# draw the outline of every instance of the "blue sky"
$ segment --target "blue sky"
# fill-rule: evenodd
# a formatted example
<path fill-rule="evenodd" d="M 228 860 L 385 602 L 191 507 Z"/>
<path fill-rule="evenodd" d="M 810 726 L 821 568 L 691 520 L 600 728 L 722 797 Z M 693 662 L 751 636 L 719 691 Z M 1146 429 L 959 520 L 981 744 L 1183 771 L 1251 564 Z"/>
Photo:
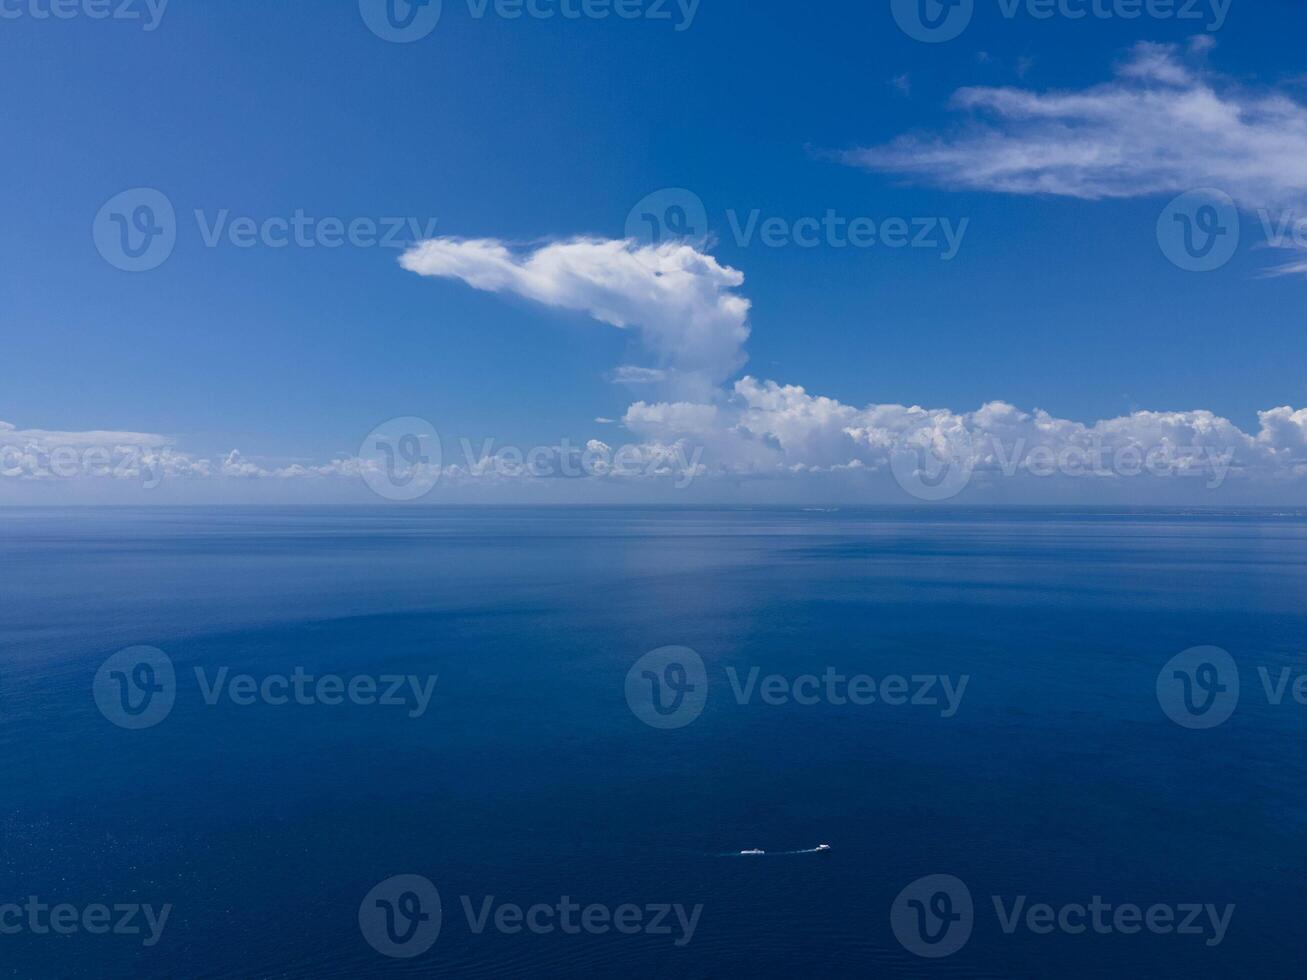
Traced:
<path fill-rule="evenodd" d="M 459 439 L 527 447 L 560 442 L 705 447 L 705 500 L 903 500 L 863 416 L 833 410 L 836 432 L 795 430 L 789 417 L 760 424 L 757 400 L 742 409 L 737 380 L 774 381 L 852 410 L 891 404 L 953 413 L 928 422 L 927 443 L 954 424 L 977 436 L 976 409 L 995 401 L 1055 419 L 1089 426 L 1141 412 L 1210 412 L 1254 442 L 1234 445 L 1237 499 L 1294 500 L 1307 401 L 1304 275 L 1267 275 L 1298 253 L 1263 248 L 1259 208 L 1291 221 L 1307 218 L 1307 134 L 1307 8 L 1292 2 L 1195 3 L 1195 19 L 1034 16 L 1040 8 L 981 0 L 958 38 L 927 44 L 901 30 L 888 1 L 805 6 L 710 0 L 632 19 L 476 16 L 465 0 L 446 0 L 434 31 L 411 44 L 386 42 L 366 26 L 357 3 L 172 3 L 137 20 L 92 18 L 79 2 L 68 19 L 41 18 L 49 0 L 6 0 L 0 31 L 8 140 L 0 162 L 7 233 L 0 240 L 0 313 L 6 358 L 0 417 L 26 448 L 137 441 L 211 464 L 147 495 L 107 480 L 0 478 L 0 502 L 234 500 L 375 501 L 356 475 L 292 480 L 285 471 L 348 459 L 375 425 L 402 415 L 431 420 L 450 463 Z M 704 204 L 708 233 L 681 245 L 743 278 L 722 293 L 748 301 L 741 368 L 687 366 L 636 322 L 614 330 L 587 293 L 559 303 L 548 286 L 476 288 L 444 258 L 420 275 L 401 267 L 398 247 L 206 247 L 203 229 L 221 218 L 406 218 L 404 239 L 495 240 L 517 261 L 568 240 L 621 241 L 634 204 L 662 188 L 685 188 Z M 966 224 L 954 256 L 932 247 L 771 247 L 733 232 L 756 211 L 758 220 L 818 217 Z M 1273 103 L 1291 110 L 1217 146 L 1205 121 L 1191 140 L 1129 110 L 1104 121 L 1067 120 L 1042 100 L 1069 92 L 1119 108 L 1120 97 L 1213 92 L 1252 118 Z M 1168 201 L 1199 186 L 1224 190 L 1241 215 L 1241 247 L 1215 271 L 1188 272 L 1167 259 L 1155 229 Z M 176 208 L 176 248 L 157 269 L 125 273 L 98 252 L 91 228 L 107 201 L 132 188 L 155 188 Z M 981 481 L 975 499 L 1192 500 L 1165 480 L 1156 494 L 1140 481 Z M 437 494 L 533 499 L 678 499 L 652 481 L 595 479 L 548 490 L 441 486 Z M 1109 177 L 1080 164 L 994 175 L 995 155 L 1040 152 L 1066 138 L 1127 148 Z M 999 112 L 954 95 L 971 88 L 1033 97 L 1044 122 Z M 628 415 L 635 405 L 714 405 L 714 418 L 670 427 L 667 412 Z M 663 382 L 633 386 L 611 380 L 623 364 L 662 371 Z M 773 458 L 731 448 L 741 429 Z M 1289 406 L 1270 437 L 1258 413 Z M 1169 429 L 1172 441 L 1196 430 L 1190 418 Z M 866 469 L 866 486 L 832 470 Z"/>

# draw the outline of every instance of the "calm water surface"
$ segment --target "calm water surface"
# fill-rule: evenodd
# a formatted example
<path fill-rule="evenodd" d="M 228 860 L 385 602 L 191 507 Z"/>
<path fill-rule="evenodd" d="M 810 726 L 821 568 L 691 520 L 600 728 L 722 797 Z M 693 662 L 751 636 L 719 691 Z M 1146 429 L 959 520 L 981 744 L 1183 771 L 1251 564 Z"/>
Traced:
<path fill-rule="evenodd" d="M 1215 977 L 1300 975 L 1307 843 L 1307 706 L 1267 699 L 1258 671 L 1307 670 L 1307 513 L 835 510 L 454 509 L 0 510 L 0 902 L 172 904 L 162 937 L 0 932 L 0 977 L 667 976 Z M 1201 935 L 1003 932 L 992 895 L 1006 902 L 1235 905 L 1220 944 Z M 437 675 L 433 697 L 419 718 L 406 706 L 207 702 L 195 671 L 210 679 L 223 675 Z M 461 898 L 499 904 L 703 905 L 693 936 L 652 935 L 474 932 Z M 967 676 L 955 715 L 924 704 L 767 703 L 757 691 L 742 705 L 730 680 L 757 675 Z M 890 905 L 908 883 L 931 873 L 957 876 L 975 899 L 971 941 L 948 959 L 926 960 L 903 948 L 890 926 Z M 381 957 L 361 934 L 358 908 L 373 885 L 400 873 L 429 877 L 443 898 L 440 935 L 428 952 L 406 960 Z M 1239 664 L 1240 700 L 1228 722 L 1206 731 L 1183 728 L 1162 713 L 1155 687 L 1169 659 L 1200 644 L 1225 648 Z M 92 696 L 97 669 L 115 651 L 136 645 L 157 646 L 176 665 L 176 704 L 161 723 L 140 731 L 111 724 Z M 703 715 L 679 730 L 656 730 L 637 718 L 624 693 L 628 670 L 643 653 L 672 644 L 698 651 L 709 681 Z M 826 841 L 829 854 L 722 858 L 740 849 L 803 850 Z"/>

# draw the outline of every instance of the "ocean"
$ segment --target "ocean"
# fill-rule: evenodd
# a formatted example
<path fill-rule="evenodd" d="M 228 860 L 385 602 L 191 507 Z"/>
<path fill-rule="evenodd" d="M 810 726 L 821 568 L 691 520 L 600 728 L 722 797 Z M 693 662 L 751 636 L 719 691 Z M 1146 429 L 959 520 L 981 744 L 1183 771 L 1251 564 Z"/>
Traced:
<path fill-rule="evenodd" d="M 1276 977 L 1298 976 L 1307 824 L 1307 567 L 1307 511 L 545 508 L 0 509 L 0 976 L 47 978 L 510 976 Z"/>

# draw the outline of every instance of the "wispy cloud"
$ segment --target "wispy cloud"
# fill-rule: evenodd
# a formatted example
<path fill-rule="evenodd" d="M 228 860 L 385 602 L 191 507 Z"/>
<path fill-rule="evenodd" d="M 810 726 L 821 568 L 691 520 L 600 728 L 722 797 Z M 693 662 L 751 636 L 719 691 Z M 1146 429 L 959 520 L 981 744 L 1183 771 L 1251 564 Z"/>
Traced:
<path fill-rule="evenodd" d="M 1307 107 L 1285 88 L 1252 89 L 1220 76 L 1205 61 L 1213 41 L 1205 36 L 1184 47 L 1146 43 L 1137 44 L 1107 82 L 1082 90 L 1041 92 L 1015 87 L 968 87 L 955 92 L 950 107 L 971 116 L 948 132 L 908 134 L 882 145 L 847 151 L 842 158 L 849 164 L 954 189 L 979 190 L 1028 195 L 1051 194 L 1091 200 L 1179 193 L 1210 186 L 1225 191 L 1246 211 L 1307 207 Z"/>
<path fill-rule="evenodd" d="M 164 447 L 172 441 L 168 436 L 161 434 L 111 430 L 66 431 L 39 429 L 19 429 L 16 424 L 0 421 L 0 442 L 13 445 L 26 444 L 48 448 L 63 446 L 75 447 L 116 446 L 130 446 L 156 448 Z"/>
<path fill-rule="evenodd" d="M 660 369 L 653 369 L 628 365 L 623 365 L 615 369 L 609 377 L 613 383 L 633 385 L 654 384 L 664 382 L 667 378 L 667 372 Z"/>

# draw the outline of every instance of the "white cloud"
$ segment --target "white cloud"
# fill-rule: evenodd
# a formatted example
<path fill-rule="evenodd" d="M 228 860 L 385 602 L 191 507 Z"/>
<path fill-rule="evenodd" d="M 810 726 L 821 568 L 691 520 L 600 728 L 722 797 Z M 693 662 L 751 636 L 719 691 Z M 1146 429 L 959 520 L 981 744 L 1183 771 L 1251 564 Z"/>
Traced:
<path fill-rule="evenodd" d="M 578 446 L 600 460 L 584 473 L 591 482 L 660 481 L 683 488 L 691 479 L 782 479 L 823 474 L 845 474 L 848 479 L 888 481 L 895 455 L 906 445 L 920 444 L 964 463 L 981 493 L 998 488 L 997 500 L 1013 496 L 1007 488 L 1034 487 L 1033 500 L 1049 497 L 1051 483 L 1031 480 L 1048 476 L 1078 479 L 1081 486 L 1118 484 L 1132 476 L 1188 477 L 1196 489 L 1214 489 L 1232 481 L 1259 492 L 1279 483 L 1298 488 L 1307 477 L 1307 409 L 1280 407 L 1260 412 L 1258 430 L 1250 433 L 1210 411 L 1140 412 L 1090 423 L 1058 418 L 1042 411 L 1027 412 L 999 400 L 969 411 L 875 403 L 857 407 L 789 385 L 745 376 L 711 402 L 635 402 L 621 421 L 637 440 L 616 450 L 610 440 L 584 439 L 565 460 L 557 446 L 549 452 L 542 472 L 495 453 L 471 460 L 452 454 L 438 474 L 442 488 L 460 488 L 539 484 L 577 470 Z M 113 477 L 153 488 L 166 479 L 226 479 L 255 484 L 329 481 L 340 486 L 354 485 L 375 462 L 346 457 L 315 465 L 259 466 L 234 449 L 218 465 L 156 444 L 162 437 L 139 433 L 146 445 L 96 443 L 101 433 L 58 433 L 60 444 L 42 443 L 8 423 L 0 423 L 0 476 L 26 482 L 68 477 Z M 64 460 L 56 452 L 60 446 L 80 450 Z M 1094 500 L 1096 491 L 1090 490 L 1081 499 Z"/>
<path fill-rule="evenodd" d="M 418 243 L 400 259 L 404 268 L 425 276 L 459 279 L 477 289 L 494 292 L 512 292 L 550 307 L 584 312 L 603 323 L 638 331 L 644 345 L 667 371 L 667 379 L 678 393 L 703 395 L 740 369 L 745 363 L 744 345 L 749 336 L 747 300 L 732 291 L 743 284 L 743 275 L 686 243 L 670 242 L 656 246 L 623 240 L 575 239 L 517 251 L 499 241 L 437 238 Z"/>
<path fill-rule="evenodd" d="M 613 383 L 633 385 L 661 383 L 667 380 L 667 372 L 663 370 L 625 365 L 617 368 L 612 372 L 610 379 Z"/>
<path fill-rule="evenodd" d="M 335 478 L 356 479 L 360 477 L 365 469 L 380 472 L 379 464 L 371 460 L 363 460 L 356 457 L 342 457 L 324 464 L 308 465 L 297 463 L 276 469 L 272 475 L 285 480 L 308 479 L 328 479 Z"/>
<path fill-rule="evenodd" d="M 232 450 L 221 465 L 221 472 L 223 476 L 239 478 L 255 478 L 268 475 L 268 471 L 244 459 L 239 451 Z"/>
<path fill-rule="evenodd" d="M 1209 186 L 1225 191 L 1247 212 L 1307 207 L 1307 106 L 1283 90 L 1253 90 L 1221 77 L 1204 63 L 1210 40 L 1190 43 L 1187 55 L 1179 46 L 1139 43 L 1108 82 L 1077 91 L 1035 91 L 1011 87 L 968 87 L 954 93 L 952 108 L 975 114 L 969 122 L 945 134 L 907 134 L 885 144 L 844 153 L 845 162 L 881 172 L 903 175 L 946 187 L 1023 194 L 1052 194 L 1091 200 L 1180 193 Z M 1303 263 L 1295 262 L 1277 271 L 1307 271 Z"/>
<path fill-rule="evenodd" d="M 205 478 L 213 474 L 210 462 L 177 451 L 170 446 L 171 438 L 160 434 L 107 430 L 70 431 L 39 429 L 19 429 L 14 423 L 0 422 L 0 478 L 25 482 L 44 482 L 59 479 L 109 479 L 154 485 L 166 478 Z"/>
<path fill-rule="evenodd" d="M 991 402 L 969 413 L 884 403 L 855 407 L 793 387 L 747 377 L 737 381 L 722 406 L 670 403 L 633 405 L 625 418 L 626 426 L 649 440 L 687 439 L 707 445 L 704 462 L 710 476 L 756 477 L 849 470 L 886 471 L 896 450 L 915 441 L 938 448 L 942 457 L 965 446 L 965 463 L 982 487 L 1003 478 L 1052 475 L 1120 482 L 1124 477 L 1147 474 L 1197 478 L 1205 486 L 1223 485 L 1227 479 L 1260 480 L 1307 476 L 1307 410 L 1280 408 L 1260 413 L 1260 429 L 1252 435 L 1209 411 L 1159 412 L 1144 411 L 1088 424 L 1055 417 L 1043 411 L 1026 412 L 1004 402 Z"/>
<path fill-rule="evenodd" d="M 642 401 L 631 405 L 623 420 L 627 427 L 636 433 L 669 433 L 675 435 L 700 436 L 710 434 L 717 429 L 718 408 L 711 404 L 676 403 L 647 404 Z"/>
<path fill-rule="evenodd" d="M 271 470 L 246 459 L 239 450 L 232 450 L 218 462 L 173 448 L 173 438 L 162 434 L 107 430 L 68 431 L 18 428 L 14 423 L 0 421 L 0 478 L 27 483 L 56 481 L 113 480 L 132 483 L 153 489 L 166 480 L 205 480 L 220 478 L 254 481 L 273 476 L 286 479 L 358 476 L 362 464 L 358 460 L 342 459 L 323 465 L 305 466 L 298 464 Z"/>
<path fill-rule="evenodd" d="M 12 423 L 0 422 L 0 438 L 9 444 L 28 443 L 46 447 L 65 446 L 83 447 L 128 445 L 139 447 L 164 447 L 171 441 L 169 437 L 158 434 L 123 431 L 66 431 L 35 429 L 19 429 Z"/>

